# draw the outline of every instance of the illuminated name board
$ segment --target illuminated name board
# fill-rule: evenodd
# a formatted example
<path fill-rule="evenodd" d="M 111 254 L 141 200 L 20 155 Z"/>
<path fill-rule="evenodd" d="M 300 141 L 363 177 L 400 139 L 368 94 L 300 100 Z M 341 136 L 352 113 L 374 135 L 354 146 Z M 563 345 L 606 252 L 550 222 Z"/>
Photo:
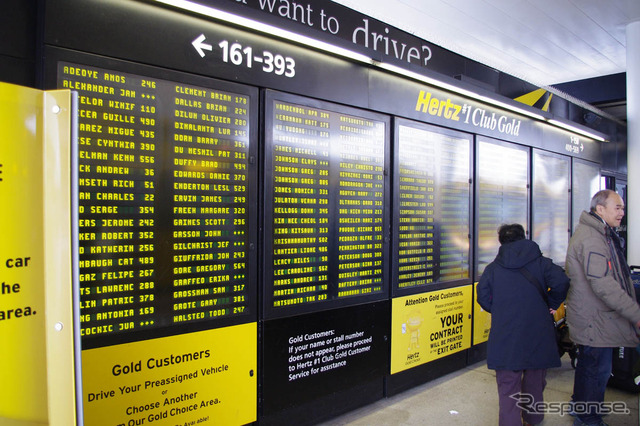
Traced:
<path fill-rule="evenodd" d="M 469 243 L 470 229 L 470 140 L 468 135 L 456 132 L 448 132 L 424 125 L 404 121 L 398 127 L 398 162 L 396 208 L 397 221 L 394 221 L 394 234 L 397 240 L 395 275 L 398 289 L 417 288 L 440 282 L 468 279 L 470 275 Z"/>
<path fill-rule="evenodd" d="M 80 311 L 81 335 L 85 337 L 148 329 L 248 314 L 249 309 L 247 272 L 249 197 L 250 96 L 245 93 L 236 93 L 220 87 L 200 87 L 88 66 L 60 62 L 58 69 L 58 86 L 78 91 L 78 160 Z"/>
<path fill-rule="evenodd" d="M 385 190 L 385 122 L 368 117 L 287 102 L 274 99 L 270 109 L 272 115 L 271 144 L 267 152 L 268 173 L 271 177 L 266 193 L 272 207 L 270 212 L 271 235 L 267 236 L 268 246 L 266 253 L 272 287 L 268 290 L 271 308 L 310 304 L 383 293 L 383 229 Z"/>

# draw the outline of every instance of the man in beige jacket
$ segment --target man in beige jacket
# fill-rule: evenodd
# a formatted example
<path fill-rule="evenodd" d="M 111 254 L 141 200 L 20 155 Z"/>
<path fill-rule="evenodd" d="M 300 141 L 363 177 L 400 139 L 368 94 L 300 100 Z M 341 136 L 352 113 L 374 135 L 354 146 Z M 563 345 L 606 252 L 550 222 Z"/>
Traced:
<path fill-rule="evenodd" d="M 579 351 L 574 382 L 574 410 L 577 415 L 573 425 L 607 425 L 602 420 L 604 395 L 607 382 L 611 374 L 612 352 L 614 347 L 635 347 L 639 342 L 637 332 L 640 325 L 640 308 L 637 304 L 629 269 L 615 228 L 619 226 L 624 214 L 624 202 L 618 194 L 610 190 L 601 190 L 593 196 L 589 212 L 582 212 L 579 223 L 570 241 L 566 261 L 566 271 L 571 281 L 567 299 L 566 317 L 572 340 L 578 345 Z"/>

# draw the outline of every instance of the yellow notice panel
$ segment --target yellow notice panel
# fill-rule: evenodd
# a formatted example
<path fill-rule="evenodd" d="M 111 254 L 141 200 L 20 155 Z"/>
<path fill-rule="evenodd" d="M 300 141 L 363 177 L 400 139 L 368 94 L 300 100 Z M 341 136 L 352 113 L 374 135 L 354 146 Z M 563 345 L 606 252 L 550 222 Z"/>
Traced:
<path fill-rule="evenodd" d="M 392 308 L 391 357 L 391 374 L 397 373 L 428 362 L 469 348 L 471 341 L 471 323 L 472 285 L 392 299 Z"/>
<path fill-rule="evenodd" d="M 243 425 L 257 420 L 257 323 L 250 323 L 229 327 L 82 351 L 84 421 L 86 425 Z"/>
<path fill-rule="evenodd" d="M 483 309 L 477 302 L 477 287 L 478 283 L 474 283 L 474 310 L 473 325 L 474 329 L 473 338 L 473 344 L 476 345 L 488 341 L 489 334 L 491 327 L 491 314 Z"/>
<path fill-rule="evenodd" d="M 0 153 L 0 233 L 2 240 L 0 247 L 0 333 L 2 344 L 0 357 L 0 417 L 38 421 L 44 423 L 48 421 L 46 380 L 44 287 L 43 194 L 43 176 L 42 163 L 43 147 L 41 129 L 43 101 L 42 92 L 16 86 L 0 85 L 0 118 L 1 122 Z"/>
<path fill-rule="evenodd" d="M 75 423 L 71 301 L 69 187 L 70 91 L 45 92 L 7 84 L 0 84 L 0 218 L 0 356 L 0 424 L 21 425 L 47 424 L 66 425 Z M 47 390 L 51 383 L 53 391 Z"/>

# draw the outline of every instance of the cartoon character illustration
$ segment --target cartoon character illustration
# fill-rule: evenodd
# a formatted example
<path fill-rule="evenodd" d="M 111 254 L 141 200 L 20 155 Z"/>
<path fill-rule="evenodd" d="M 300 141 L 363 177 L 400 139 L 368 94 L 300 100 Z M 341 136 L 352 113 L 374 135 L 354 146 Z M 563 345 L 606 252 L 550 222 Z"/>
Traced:
<path fill-rule="evenodd" d="M 408 351 L 417 350 L 420 346 L 420 340 L 419 342 L 420 334 L 420 325 L 422 324 L 423 320 L 419 312 L 415 312 L 411 314 L 404 326 L 406 325 L 406 329 L 409 333 L 409 344 Z M 403 328 L 403 334 L 405 331 Z"/>

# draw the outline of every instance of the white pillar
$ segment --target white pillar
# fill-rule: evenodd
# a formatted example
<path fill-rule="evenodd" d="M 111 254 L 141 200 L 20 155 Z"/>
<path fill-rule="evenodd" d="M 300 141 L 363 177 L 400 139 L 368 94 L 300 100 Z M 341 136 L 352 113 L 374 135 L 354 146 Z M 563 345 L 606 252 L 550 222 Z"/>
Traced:
<path fill-rule="evenodd" d="M 628 188 L 627 225 L 628 229 L 627 236 L 627 248 L 628 264 L 633 265 L 640 265 L 640 21 L 629 23 L 626 29 L 626 55 L 627 69 L 626 73 L 627 91 L 627 117 L 628 125 L 627 154 Z"/>

